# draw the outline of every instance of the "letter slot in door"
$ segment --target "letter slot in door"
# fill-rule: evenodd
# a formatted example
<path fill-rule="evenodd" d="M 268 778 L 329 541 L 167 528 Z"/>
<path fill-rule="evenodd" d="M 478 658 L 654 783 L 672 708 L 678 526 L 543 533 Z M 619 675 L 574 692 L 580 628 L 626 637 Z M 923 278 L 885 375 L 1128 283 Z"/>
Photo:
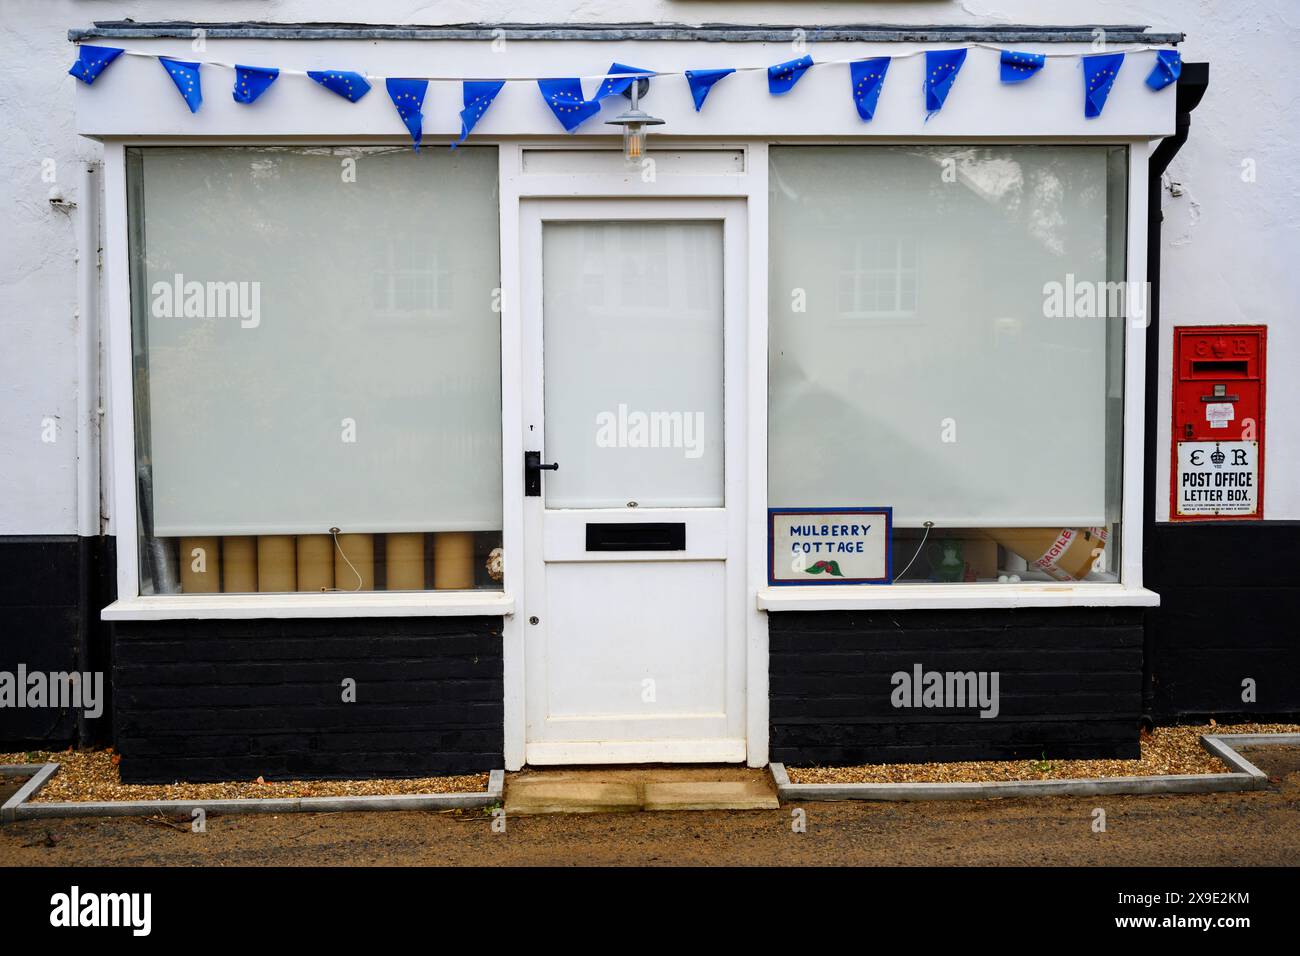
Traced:
<path fill-rule="evenodd" d="M 634 551 L 685 551 L 685 523 L 586 523 L 586 551 L 591 552 Z"/>

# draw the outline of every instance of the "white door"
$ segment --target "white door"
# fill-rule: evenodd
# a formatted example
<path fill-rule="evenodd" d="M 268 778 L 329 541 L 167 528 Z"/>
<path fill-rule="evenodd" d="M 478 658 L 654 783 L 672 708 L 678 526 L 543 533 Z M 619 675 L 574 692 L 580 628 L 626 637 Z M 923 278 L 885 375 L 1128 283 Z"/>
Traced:
<path fill-rule="evenodd" d="M 745 229 L 743 200 L 541 200 L 524 200 L 521 209 L 521 260 L 523 272 L 523 448 L 536 454 L 525 468 L 525 595 L 520 609 L 525 621 L 526 761 L 531 764 L 744 761 L 745 750 Z"/>

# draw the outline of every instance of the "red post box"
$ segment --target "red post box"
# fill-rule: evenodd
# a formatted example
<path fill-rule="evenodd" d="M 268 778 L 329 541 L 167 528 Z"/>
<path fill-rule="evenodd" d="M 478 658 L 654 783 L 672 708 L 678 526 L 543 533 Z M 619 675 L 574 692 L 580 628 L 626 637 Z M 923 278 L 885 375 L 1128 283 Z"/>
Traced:
<path fill-rule="evenodd" d="M 1172 426 L 1171 520 L 1235 520 L 1263 518 L 1266 326 L 1233 326 L 1174 327 L 1174 368 Z"/>

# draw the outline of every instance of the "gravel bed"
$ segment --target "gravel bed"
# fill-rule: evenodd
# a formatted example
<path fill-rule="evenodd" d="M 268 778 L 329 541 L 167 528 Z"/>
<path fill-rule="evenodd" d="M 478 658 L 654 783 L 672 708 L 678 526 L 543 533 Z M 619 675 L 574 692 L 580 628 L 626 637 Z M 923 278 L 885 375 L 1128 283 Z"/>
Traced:
<path fill-rule="evenodd" d="M 930 783 L 1009 781 L 1221 773 L 1230 772 L 1230 768 L 1203 748 L 1199 739 L 1203 734 L 1300 733 L 1299 724 L 1252 724 L 1218 725 L 1212 722 L 1201 726 L 1162 727 L 1141 736 L 1141 757 L 1137 759 L 1103 760 L 1062 759 L 811 767 L 786 767 L 792 784 L 850 783 Z"/>
<path fill-rule="evenodd" d="M 13 764 L 57 762 L 61 768 L 30 803 L 156 800 L 213 800 L 222 799 L 429 794 L 486 791 L 489 774 L 367 780 L 266 781 L 234 781 L 215 783 L 177 783 L 162 785 L 123 784 L 120 780 L 115 753 L 111 750 L 69 750 L 65 751 L 0 754 L 0 764 Z"/>

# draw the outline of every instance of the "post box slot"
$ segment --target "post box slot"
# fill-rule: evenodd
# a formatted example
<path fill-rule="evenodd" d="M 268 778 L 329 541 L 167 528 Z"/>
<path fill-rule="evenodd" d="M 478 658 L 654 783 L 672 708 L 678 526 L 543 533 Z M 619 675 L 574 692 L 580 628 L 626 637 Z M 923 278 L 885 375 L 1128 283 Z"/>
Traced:
<path fill-rule="evenodd" d="M 1208 377 L 1244 377 L 1248 375 L 1249 369 L 1249 363 L 1245 360 L 1192 360 L 1191 365 L 1191 371 L 1193 375 Z"/>
<path fill-rule="evenodd" d="M 685 551 L 685 523 L 586 523 L 586 550 L 590 552 L 613 551 Z"/>

